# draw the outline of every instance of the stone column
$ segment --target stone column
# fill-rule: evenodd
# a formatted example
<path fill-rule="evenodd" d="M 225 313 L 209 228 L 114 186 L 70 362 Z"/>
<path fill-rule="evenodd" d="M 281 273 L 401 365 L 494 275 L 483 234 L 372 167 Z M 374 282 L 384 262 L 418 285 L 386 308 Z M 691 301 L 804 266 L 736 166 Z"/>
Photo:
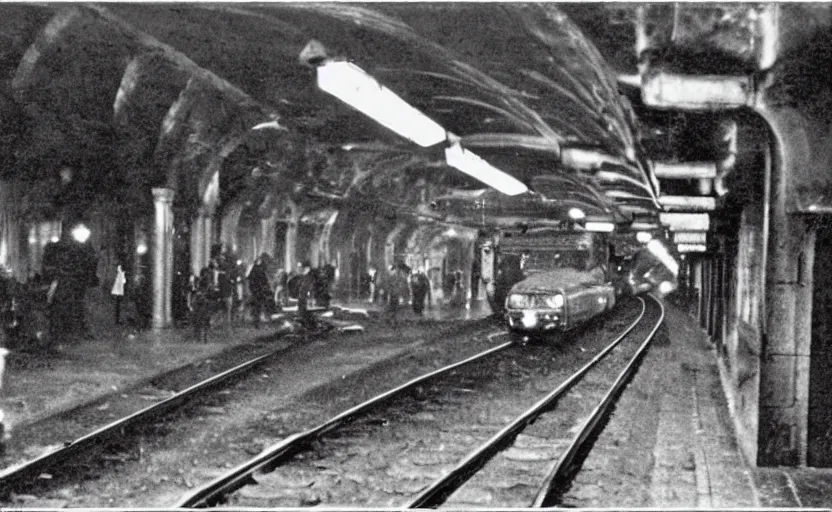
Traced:
<path fill-rule="evenodd" d="M 236 252 L 238 250 L 237 243 L 237 232 L 239 228 L 239 222 L 244 206 L 241 202 L 227 207 L 221 220 L 220 231 L 220 239 L 228 251 Z"/>
<path fill-rule="evenodd" d="M 260 228 L 261 248 L 260 253 L 265 252 L 271 256 L 276 258 L 275 250 L 277 245 L 276 242 L 276 219 L 274 213 L 272 215 L 266 218 L 260 219 Z"/>
<path fill-rule="evenodd" d="M 299 226 L 300 222 L 300 212 L 298 207 L 293 201 L 289 200 L 288 205 L 289 214 L 287 221 L 287 226 L 285 238 L 284 268 L 288 273 L 295 269 Z"/>
<path fill-rule="evenodd" d="M 191 233 L 191 267 L 193 275 L 199 275 L 199 272 L 208 264 L 210 257 L 210 248 L 212 243 L 213 227 L 213 218 L 211 210 L 206 208 L 201 208 L 192 222 Z"/>
<path fill-rule="evenodd" d="M 153 270 L 153 308 L 152 325 L 153 329 L 161 329 L 171 326 L 172 314 L 173 242 L 173 215 L 172 204 L 174 193 L 173 189 L 163 188 L 153 188 L 155 216 L 154 243 L 152 248 Z"/>
<path fill-rule="evenodd" d="M 804 217 L 788 214 L 786 206 L 786 170 L 781 166 L 774 166 L 772 170 L 768 247 L 767 276 L 765 287 L 765 329 L 760 367 L 760 398 L 757 464 L 762 466 L 805 465 L 806 455 L 809 361 L 811 341 L 811 286 L 805 286 L 802 276 L 806 253 L 813 250 L 814 237 L 808 236 L 813 233 Z"/>

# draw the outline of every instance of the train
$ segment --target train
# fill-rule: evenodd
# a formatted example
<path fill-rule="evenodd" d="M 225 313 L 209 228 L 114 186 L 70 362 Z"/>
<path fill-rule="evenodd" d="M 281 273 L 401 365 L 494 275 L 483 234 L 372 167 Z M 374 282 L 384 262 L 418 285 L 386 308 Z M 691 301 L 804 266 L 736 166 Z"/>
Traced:
<path fill-rule="evenodd" d="M 624 297 L 654 291 L 664 295 L 675 290 L 678 265 L 663 243 L 653 239 L 648 244 L 636 243 L 634 235 L 626 234 L 635 243 L 621 244 L 622 236 L 586 231 L 566 231 L 548 226 L 535 228 L 525 227 L 515 230 L 502 230 L 480 239 L 479 246 L 483 281 L 486 285 L 486 295 L 493 311 L 503 319 L 513 339 L 525 341 L 534 338 L 559 339 L 561 334 L 581 326 L 614 308 Z M 621 251 L 622 244 L 629 248 Z"/>

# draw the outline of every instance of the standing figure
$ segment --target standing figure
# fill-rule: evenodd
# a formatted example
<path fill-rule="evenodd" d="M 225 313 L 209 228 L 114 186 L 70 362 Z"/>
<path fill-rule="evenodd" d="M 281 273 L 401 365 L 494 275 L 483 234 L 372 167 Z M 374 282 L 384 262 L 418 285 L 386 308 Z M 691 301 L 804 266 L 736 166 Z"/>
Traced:
<path fill-rule="evenodd" d="M 89 329 L 85 318 L 87 289 L 98 285 L 97 269 L 97 256 L 90 246 L 71 237 L 70 230 L 63 230 L 60 241 L 48 243 L 44 249 L 42 264 L 44 275 L 51 283 L 48 297 L 50 324 L 50 331 L 54 339 L 59 343 L 69 341 L 69 337 L 77 336 L 90 337 Z"/>
<path fill-rule="evenodd" d="M 226 327 L 231 327 L 233 319 L 233 310 L 235 291 L 234 269 L 229 257 L 225 254 L 221 254 L 217 262 L 215 287 L 216 286 L 222 308 L 225 314 Z"/>
<path fill-rule="evenodd" d="M 430 282 L 422 269 L 421 268 L 412 274 L 411 279 L 411 286 L 413 298 L 412 306 L 415 313 L 419 316 L 423 316 L 423 312 L 425 305 L 425 299 L 427 298 L 429 305 L 431 300 L 430 287 Z"/>
<path fill-rule="evenodd" d="M 269 286 L 266 259 L 268 255 L 263 253 L 255 262 L 247 277 L 250 295 L 251 307 L 251 312 L 254 322 L 255 327 L 260 327 L 261 316 L 266 309 L 267 304 L 271 296 L 271 290 Z"/>
<path fill-rule="evenodd" d="M 373 266 L 371 266 L 368 271 L 369 281 L 369 302 L 374 303 L 376 299 L 377 272 L 377 269 Z"/>
<path fill-rule="evenodd" d="M 116 274 L 111 292 L 111 294 L 114 300 L 115 312 L 115 325 L 121 325 L 121 310 L 122 302 L 125 292 L 126 277 L 121 265 L 122 264 L 117 264 Z"/>
<path fill-rule="evenodd" d="M 212 291 L 212 272 L 206 267 L 201 270 L 199 278 L 196 281 L 194 289 L 191 295 L 192 321 L 195 337 L 198 341 L 207 342 L 213 308 Z"/>
<path fill-rule="evenodd" d="M 389 276 L 385 282 L 385 289 L 388 300 L 386 309 L 389 323 L 394 327 L 398 326 L 397 312 L 401 303 L 406 299 L 408 284 L 404 274 L 404 269 L 399 265 L 395 265 L 391 267 Z"/>
<path fill-rule="evenodd" d="M 288 282 L 288 273 L 282 268 L 277 274 L 275 281 L 275 287 L 274 300 L 276 307 L 279 311 L 288 305 L 288 290 L 287 286 Z"/>
<path fill-rule="evenodd" d="M 315 285 L 315 280 L 314 276 L 311 272 L 311 265 L 307 260 L 300 264 L 301 270 L 301 275 L 297 278 L 298 300 L 298 314 L 301 325 L 305 328 L 310 329 L 314 326 L 314 321 L 311 314 L 308 310 L 309 300 L 313 296 Z"/>
<path fill-rule="evenodd" d="M 314 294 L 316 306 L 317 305 L 328 309 L 331 301 L 331 287 L 334 280 L 334 267 L 330 265 L 325 265 L 312 271 L 315 277 L 315 289 Z"/>

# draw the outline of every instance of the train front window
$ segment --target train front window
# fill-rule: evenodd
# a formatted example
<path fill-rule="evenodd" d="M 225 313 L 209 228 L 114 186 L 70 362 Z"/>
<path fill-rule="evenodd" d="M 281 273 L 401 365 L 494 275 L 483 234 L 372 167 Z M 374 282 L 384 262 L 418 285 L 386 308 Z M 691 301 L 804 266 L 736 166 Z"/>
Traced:
<path fill-rule="evenodd" d="M 560 251 L 556 252 L 544 251 L 534 251 L 525 253 L 526 256 L 523 261 L 523 271 L 527 273 L 552 270 L 556 269 L 569 268 L 579 270 L 584 270 L 588 269 L 592 262 L 591 254 L 587 251 L 579 251 Z"/>

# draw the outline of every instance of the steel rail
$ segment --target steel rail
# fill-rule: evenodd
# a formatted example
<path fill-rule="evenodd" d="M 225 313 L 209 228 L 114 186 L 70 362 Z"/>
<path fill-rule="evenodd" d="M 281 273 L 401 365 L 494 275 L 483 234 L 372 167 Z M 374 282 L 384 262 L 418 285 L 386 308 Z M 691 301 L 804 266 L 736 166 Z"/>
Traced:
<path fill-rule="evenodd" d="M 639 297 L 642 304 L 642 310 L 639 316 L 611 343 L 581 368 L 564 381 L 559 386 L 528 409 L 469 455 L 447 474 L 434 482 L 404 508 L 435 508 L 440 505 L 493 457 L 515 439 L 520 432 L 550 408 L 590 370 L 620 344 L 642 319 L 646 310 L 645 301 Z"/>
<path fill-rule="evenodd" d="M 619 396 L 640 364 L 657 331 L 664 321 L 665 312 L 662 303 L 651 295 L 648 296 L 659 306 L 661 314 L 658 321 L 630 361 L 619 375 L 599 404 L 585 421 L 567 449 L 547 475 L 542 484 L 533 502 L 532 507 L 537 508 L 555 506 L 555 502 L 559 494 L 569 481 L 578 454 L 586 445 L 587 440 L 596 432 L 602 419 L 607 417 Z"/>
<path fill-rule="evenodd" d="M 357 415 L 362 413 L 384 401 L 425 381 L 452 370 L 479 360 L 516 344 L 513 342 L 507 342 L 455 363 L 443 367 L 418 377 L 374 397 L 341 413 L 313 428 L 290 436 L 280 442 L 265 449 L 258 455 L 232 469 L 205 485 L 193 491 L 180 500 L 175 506 L 181 508 L 201 508 L 214 506 L 222 501 L 225 496 L 245 485 L 254 482 L 252 475 L 261 470 L 268 471 L 293 456 L 316 439 L 347 422 L 351 421 Z M 489 339 L 498 334 L 504 334 L 504 330 L 490 335 Z"/>
<path fill-rule="evenodd" d="M 61 448 L 20 464 L 0 471 L 0 495 L 5 494 L 13 484 L 25 479 L 31 480 L 36 478 L 46 470 L 68 460 L 79 453 L 102 445 L 102 441 L 122 432 L 132 426 L 162 415 L 178 407 L 185 401 L 196 395 L 224 382 L 285 351 L 285 348 L 280 348 L 231 368 L 193 385 L 169 397 L 136 412 L 97 429 L 67 444 Z"/>

